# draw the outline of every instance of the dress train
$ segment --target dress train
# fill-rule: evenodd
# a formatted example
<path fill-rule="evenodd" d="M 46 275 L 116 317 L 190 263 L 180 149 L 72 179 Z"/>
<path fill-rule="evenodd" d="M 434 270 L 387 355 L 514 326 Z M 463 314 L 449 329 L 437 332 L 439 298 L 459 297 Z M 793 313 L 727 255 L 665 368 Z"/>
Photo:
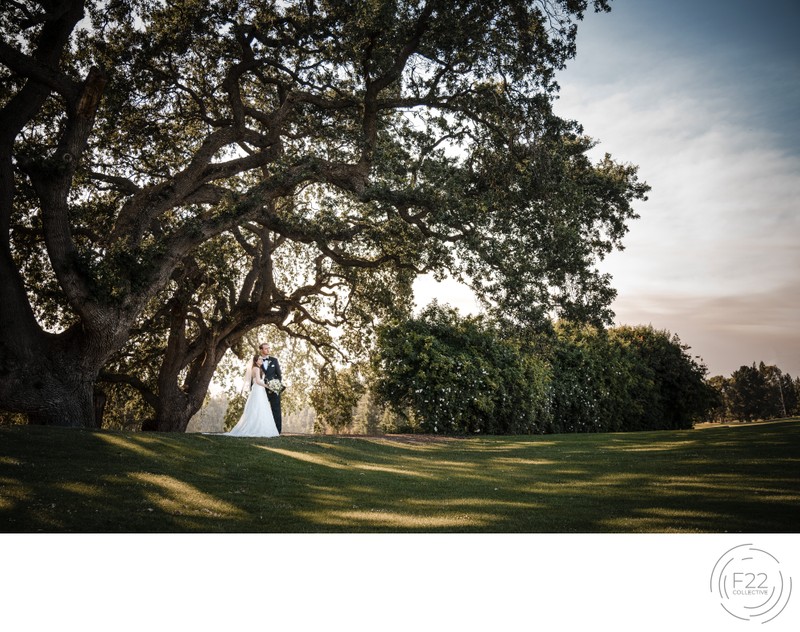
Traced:
<path fill-rule="evenodd" d="M 253 383 L 240 420 L 228 433 L 222 433 L 226 436 L 253 437 L 276 437 L 280 434 L 275 423 L 265 387 L 259 379 Z"/>

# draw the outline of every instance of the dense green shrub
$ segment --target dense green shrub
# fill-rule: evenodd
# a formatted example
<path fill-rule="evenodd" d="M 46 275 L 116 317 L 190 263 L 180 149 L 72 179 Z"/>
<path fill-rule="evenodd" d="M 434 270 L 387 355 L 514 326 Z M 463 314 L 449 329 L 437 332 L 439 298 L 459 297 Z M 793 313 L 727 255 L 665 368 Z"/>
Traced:
<path fill-rule="evenodd" d="M 480 317 L 461 318 L 456 310 L 433 303 L 420 316 L 399 324 L 385 327 L 380 331 L 373 363 L 376 376 L 375 395 L 400 415 L 416 421 L 421 432 L 442 433 L 488 433 L 495 434 L 544 432 L 548 416 L 548 368 L 542 360 L 522 353 L 519 343 L 501 336 L 498 330 Z"/>
<path fill-rule="evenodd" d="M 622 326 L 609 330 L 609 336 L 627 348 L 631 356 L 631 365 L 636 375 L 645 376 L 646 390 L 635 390 L 634 397 L 644 415 L 646 429 L 672 429 L 691 428 L 693 422 L 703 417 L 714 402 L 713 389 L 704 381 L 708 369 L 689 354 L 689 347 L 683 344 L 677 334 L 662 330 L 656 330 L 651 326 Z M 638 384 L 635 379 L 631 385 Z M 640 379 L 638 387 L 643 386 Z"/>
<path fill-rule="evenodd" d="M 678 336 L 646 326 L 630 327 L 626 326 L 603 330 L 589 326 L 580 327 L 560 322 L 555 329 L 555 339 L 550 352 L 552 376 L 552 431 L 557 432 L 595 432 L 690 428 L 694 420 L 700 418 L 712 403 L 712 391 L 704 382 L 706 368 L 690 356 Z"/>
<path fill-rule="evenodd" d="M 576 327 L 561 322 L 555 329 L 555 338 L 548 353 L 551 375 L 550 399 L 552 415 L 550 432 L 595 432 L 621 430 L 622 415 L 631 409 L 626 383 L 628 369 L 620 347 L 609 344 L 609 340 L 593 327 Z"/>
<path fill-rule="evenodd" d="M 437 433 L 483 433 L 500 434 L 626 431 L 689 428 L 713 403 L 714 392 L 704 381 L 705 367 L 690 356 L 676 335 L 646 327 L 621 327 L 605 330 L 596 327 L 557 323 L 550 334 L 539 333 L 523 341 L 482 317 L 461 318 L 456 310 L 434 303 L 416 318 L 381 329 L 373 363 L 375 396 L 416 430 Z"/>

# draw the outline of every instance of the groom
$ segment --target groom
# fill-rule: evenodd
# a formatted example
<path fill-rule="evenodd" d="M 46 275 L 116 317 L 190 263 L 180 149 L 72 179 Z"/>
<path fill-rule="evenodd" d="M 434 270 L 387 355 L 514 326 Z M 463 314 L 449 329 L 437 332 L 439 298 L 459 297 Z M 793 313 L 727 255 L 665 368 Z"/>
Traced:
<path fill-rule="evenodd" d="M 265 382 L 274 379 L 282 380 L 282 376 L 278 360 L 270 355 L 270 347 L 268 343 L 262 343 L 259 347 L 260 355 L 262 359 L 262 370 Z M 282 424 L 280 397 L 280 393 L 275 393 L 267 389 L 268 398 L 276 426 L 279 433 L 281 432 Z"/>

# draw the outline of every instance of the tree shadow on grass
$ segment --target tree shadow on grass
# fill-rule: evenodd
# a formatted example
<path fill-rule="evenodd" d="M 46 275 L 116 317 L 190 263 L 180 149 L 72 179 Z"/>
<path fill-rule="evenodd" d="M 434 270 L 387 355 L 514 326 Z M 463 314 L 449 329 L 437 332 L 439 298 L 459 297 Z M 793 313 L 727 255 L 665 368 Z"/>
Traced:
<path fill-rule="evenodd" d="M 268 440 L 211 436 L 130 434 L 43 428 L 0 428 L 0 531 L 14 532 L 624 532 L 795 532 L 799 490 L 797 471 L 800 425 L 796 422 L 757 428 L 603 435 L 553 435 L 542 437 L 489 437 L 442 441 L 404 441 L 388 438 L 355 438 L 296 436 Z"/>

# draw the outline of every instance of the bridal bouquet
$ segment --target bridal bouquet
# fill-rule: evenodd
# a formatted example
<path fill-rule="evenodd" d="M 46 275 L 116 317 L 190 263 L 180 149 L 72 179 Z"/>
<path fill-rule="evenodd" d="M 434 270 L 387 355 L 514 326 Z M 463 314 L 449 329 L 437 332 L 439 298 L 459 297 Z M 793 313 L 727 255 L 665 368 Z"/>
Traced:
<path fill-rule="evenodd" d="M 266 385 L 267 389 L 279 395 L 285 388 L 282 383 L 279 379 L 272 379 L 268 381 L 267 380 Z"/>

